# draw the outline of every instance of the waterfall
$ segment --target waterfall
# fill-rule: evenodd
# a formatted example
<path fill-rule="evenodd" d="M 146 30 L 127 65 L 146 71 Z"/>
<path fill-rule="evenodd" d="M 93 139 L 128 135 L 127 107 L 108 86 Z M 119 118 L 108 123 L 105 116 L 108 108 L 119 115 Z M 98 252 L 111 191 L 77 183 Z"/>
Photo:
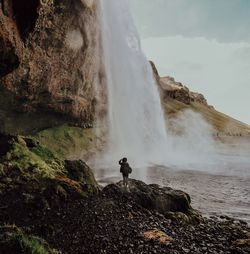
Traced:
<path fill-rule="evenodd" d="M 127 157 L 135 166 L 147 165 L 154 163 L 161 163 L 164 159 L 167 137 L 163 112 L 161 108 L 161 104 L 158 89 L 153 74 L 152 69 L 141 48 L 139 36 L 130 11 L 129 0 L 100 0 L 100 7 L 102 42 L 104 63 L 107 81 L 108 97 L 108 111 L 109 131 L 108 148 L 105 156 L 116 162 L 122 157 Z"/>

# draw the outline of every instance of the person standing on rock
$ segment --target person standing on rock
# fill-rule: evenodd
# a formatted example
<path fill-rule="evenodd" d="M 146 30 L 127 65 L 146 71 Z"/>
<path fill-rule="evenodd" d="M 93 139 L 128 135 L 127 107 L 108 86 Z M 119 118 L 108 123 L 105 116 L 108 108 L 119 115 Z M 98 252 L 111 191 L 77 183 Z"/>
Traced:
<path fill-rule="evenodd" d="M 119 165 L 121 165 L 120 170 L 121 174 L 122 172 L 123 178 L 123 184 L 127 189 L 128 185 L 128 177 L 130 173 L 131 175 L 132 171 L 132 170 L 127 161 L 127 158 L 122 158 L 124 159 L 119 160 Z"/>

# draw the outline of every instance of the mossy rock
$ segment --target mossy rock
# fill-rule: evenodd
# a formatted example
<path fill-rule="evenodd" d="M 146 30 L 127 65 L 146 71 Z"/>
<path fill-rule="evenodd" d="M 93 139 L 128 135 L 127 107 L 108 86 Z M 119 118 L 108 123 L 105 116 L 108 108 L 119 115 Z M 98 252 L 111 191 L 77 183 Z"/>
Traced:
<path fill-rule="evenodd" d="M 99 191 L 99 186 L 95 178 L 92 170 L 91 169 L 84 161 L 80 160 L 75 160 L 71 161 L 69 160 L 65 160 L 65 169 L 67 170 L 67 174 L 69 178 L 80 183 L 84 192 L 93 194 Z"/>
<path fill-rule="evenodd" d="M 98 185 L 95 179 L 93 172 L 90 168 L 84 161 L 80 160 L 75 160 L 69 161 L 71 160 L 65 160 L 65 167 L 67 171 L 68 177 L 73 180 L 86 184 L 88 184 L 96 186 Z"/>
<path fill-rule="evenodd" d="M 24 233 L 21 229 L 13 225 L 6 225 L 8 226 L 4 226 L 0 227 L 0 253 L 4 253 L 19 254 L 21 253 L 26 254 L 59 254 L 59 252 L 55 250 L 50 248 L 47 242 L 43 239 L 42 238 Z"/>
<path fill-rule="evenodd" d="M 6 149 L 1 149 L 2 151 L 0 158 L 0 176 L 5 174 L 13 176 L 13 174 L 18 175 L 29 177 L 41 178 L 46 177 L 53 178 L 56 174 L 64 172 L 64 166 L 63 162 L 59 159 L 47 148 L 40 145 L 39 146 L 39 142 L 34 139 L 24 137 L 20 136 L 4 136 L 7 138 L 1 138 L 0 146 Z M 2 137 L 5 135 L 1 134 Z"/>
<path fill-rule="evenodd" d="M 68 198 L 81 197 L 85 197 L 99 192 L 99 187 L 92 171 L 85 162 L 78 160 L 71 161 L 67 160 L 65 161 L 59 158 L 49 149 L 43 146 L 34 138 L 19 136 L 5 136 L 0 144 L 2 146 L 8 147 L 8 149 L 2 149 L 2 154 L 0 157 L 0 194 L 7 190 L 18 196 L 18 192 L 26 194 L 19 199 L 26 204 L 33 204 L 33 201 L 48 193 L 46 197 L 47 201 L 53 197 L 57 200 L 65 200 Z"/>
<path fill-rule="evenodd" d="M 85 160 L 90 158 L 95 154 L 97 150 L 101 150 L 104 142 L 104 138 L 105 134 L 102 130 L 95 128 L 88 128 L 88 129 L 77 127 L 70 126 L 66 125 L 62 125 L 57 127 L 47 129 L 40 132 L 35 135 L 35 137 L 39 142 L 39 143 L 48 148 L 55 154 L 60 158 L 65 159 L 70 159 L 81 158 Z"/>

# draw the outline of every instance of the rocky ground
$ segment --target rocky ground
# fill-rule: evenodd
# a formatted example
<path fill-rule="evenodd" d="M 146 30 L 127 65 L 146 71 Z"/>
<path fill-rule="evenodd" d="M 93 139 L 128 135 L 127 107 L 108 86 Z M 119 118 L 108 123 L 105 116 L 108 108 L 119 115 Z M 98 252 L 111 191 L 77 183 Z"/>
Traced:
<path fill-rule="evenodd" d="M 67 202 L 63 202 L 58 206 L 53 206 L 49 209 L 43 210 L 35 210 L 31 208 L 28 214 L 22 213 L 18 215 L 10 218 L 7 214 L 1 217 L 1 222 L 14 223 L 20 227 L 29 234 L 38 235 L 46 239 L 48 243 L 62 253 L 177 253 L 212 253 L 216 254 L 221 253 L 249 253 L 249 228 L 242 222 L 227 218 L 202 219 L 201 222 L 193 224 L 187 224 L 179 220 L 174 220 L 166 218 L 155 210 L 149 210 L 135 203 L 125 192 L 120 192 L 115 186 L 107 186 L 100 194 L 86 200 L 72 200 Z M 146 237 L 147 232 L 152 234 L 152 240 Z"/>
<path fill-rule="evenodd" d="M 30 138 L 0 135 L 0 141 L 2 145 L 0 151 L 0 254 L 32 253 L 36 254 L 57 253 L 69 254 L 84 253 L 174 253 L 178 254 L 187 253 L 211 253 L 246 254 L 250 252 L 250 241 L 249 228 L 245 222 L 236 220 L 223 216 L 216 218 L 205 218 L 197 211 L 192 208 L 190 196 L 185 192 L 167 187 L 160 187 L 156 184 L 148 185 L 140 181 L 130 179 L 130 189 L 124 189 L 121 183 L 111 184 L 102 189 L 97 184 L 89 167 L 83 161 L 62 161 L 43 147 Z"/>

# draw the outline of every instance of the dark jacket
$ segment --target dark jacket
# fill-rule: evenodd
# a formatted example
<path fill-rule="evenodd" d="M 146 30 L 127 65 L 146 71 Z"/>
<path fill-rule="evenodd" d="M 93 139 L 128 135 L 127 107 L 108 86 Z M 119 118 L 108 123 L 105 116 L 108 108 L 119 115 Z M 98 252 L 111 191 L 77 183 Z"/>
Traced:
<path fill-rule="evenodd" d="M 128 176 L 131 172 L 132 174 L 132 170 L 131 168 L 127 162 L 122 162 L 122 160 L 119 161 L 120 166 L 121 164 L 120 171 L 123 175 L 124 176 Z"/>

